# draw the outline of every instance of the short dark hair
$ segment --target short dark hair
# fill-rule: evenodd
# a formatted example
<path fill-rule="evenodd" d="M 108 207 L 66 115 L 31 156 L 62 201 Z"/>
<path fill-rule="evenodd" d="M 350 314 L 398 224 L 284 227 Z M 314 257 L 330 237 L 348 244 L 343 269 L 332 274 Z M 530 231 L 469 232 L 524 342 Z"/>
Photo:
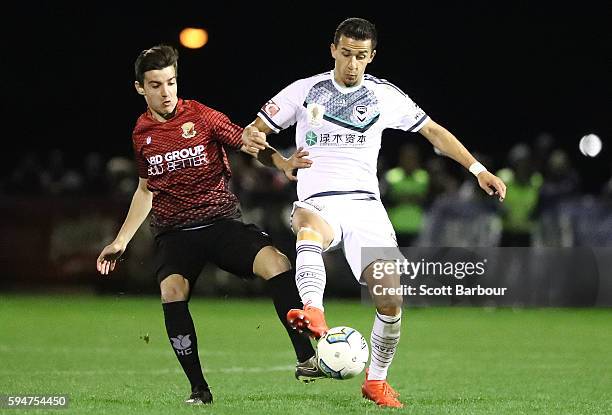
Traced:
<path fill-rule="evenodd" d="M 159 70 L 171 66 L 177 71 L 178 51 L 173 46 L 161 44 L 142 51 L 136 60 L 135 65 L 135 79 L 142 85 L 144 82 L 144 73 L 151 70 Z"/>
<path fill-rule="evenodd" d="M 377 31 L 374 24 L 365 19 L 353 17 L 354 18 L 348 18 L 339 24 L 335 32 L 334 39 L 334 43 L 337 47 L 340 37 L 343 36 L 358 40 L 371 40 L 373 51 L 377 45 Z"/>

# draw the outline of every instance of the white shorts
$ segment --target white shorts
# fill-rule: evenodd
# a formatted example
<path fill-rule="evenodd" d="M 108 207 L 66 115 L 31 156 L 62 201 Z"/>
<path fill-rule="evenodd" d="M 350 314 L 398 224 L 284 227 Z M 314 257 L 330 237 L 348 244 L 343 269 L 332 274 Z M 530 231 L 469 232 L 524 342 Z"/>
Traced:
<path fill-rule="evenodd" d="M 292 217 L 297 207 L 306 209 L 318 215 L 329 224 L 333 231 L 333 239 L 326 251 L 334 250 L 342 247 L 346 259 L 358 283 L 365 284 L 362 278 L 363 270 L 373 262 L 380 259 L 387 260 L 403 259 L 403 256 L 399 250 L 394 230 L 382 203 L 371 194 L 363 193 L 352 193 L 348 194 L 312 197 L 302 201 L 296 201 L 293 205 Z"/>

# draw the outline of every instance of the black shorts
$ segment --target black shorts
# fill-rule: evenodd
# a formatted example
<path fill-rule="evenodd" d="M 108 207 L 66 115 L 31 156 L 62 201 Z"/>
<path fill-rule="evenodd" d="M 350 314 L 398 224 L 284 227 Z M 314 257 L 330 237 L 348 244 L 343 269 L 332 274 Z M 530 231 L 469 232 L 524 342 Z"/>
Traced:
<path fill-rule="evenodd" d="M 254 278 L 253 265 L 256 256 L 263 247 L 273 245 L 270 237 L 255 225 L 247 224 L 235 219 L 225 219 L 201 228 L 189 230 L 176 230 L 163 233 L 155 237 L 154 263 L 158 282 L 173 274 L 179 274 L 189 280 L 190 286 L 194 285 L 205 264 L 209 262 L 213 263 L 220 268 L 243 278 Z"/>

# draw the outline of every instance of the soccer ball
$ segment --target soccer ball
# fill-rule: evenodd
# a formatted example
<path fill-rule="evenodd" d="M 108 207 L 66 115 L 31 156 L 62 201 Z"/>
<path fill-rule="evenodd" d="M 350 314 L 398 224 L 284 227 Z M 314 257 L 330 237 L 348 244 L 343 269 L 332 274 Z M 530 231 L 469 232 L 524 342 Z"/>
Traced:
<path fill-rule="evenodd" d="M 330 377 L 336 379 L 348 379 L 356 376 L 362 372 L 369 358 L 369 349 L 366 339 L 356 330 L 352 328 L 344 326 L 338 326 L 330 329 L 317 343 L 317 359 L 319 367 Z"/>

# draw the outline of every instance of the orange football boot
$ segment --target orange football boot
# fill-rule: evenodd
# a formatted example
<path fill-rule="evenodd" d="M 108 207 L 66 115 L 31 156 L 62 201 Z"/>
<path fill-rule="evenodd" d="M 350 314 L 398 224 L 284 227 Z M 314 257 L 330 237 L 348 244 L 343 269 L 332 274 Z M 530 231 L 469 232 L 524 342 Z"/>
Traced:
<path fill-rule="evenodd" d="M 399 393 L 392 388 L 387 382 L 386 380 L 368 380 L 368 371 L 366 368 L 366 379 L 362 386 L 362 394 L 364 398 L 374 401 L 378 406 L 385 407 L 402 408 L 403 404 L 397 399 L 399 397 Z"/>
<path fill-rule="evenodd" d="M 316 339 L 322 338 L 329 329 L 325 320 L 324 314 L 322 310 L 316 307 L 306 305 L 303 309 L 291 309 L 287 314 L 287 322 L 294 328 L 301 332 L 306 332 Z"/>

